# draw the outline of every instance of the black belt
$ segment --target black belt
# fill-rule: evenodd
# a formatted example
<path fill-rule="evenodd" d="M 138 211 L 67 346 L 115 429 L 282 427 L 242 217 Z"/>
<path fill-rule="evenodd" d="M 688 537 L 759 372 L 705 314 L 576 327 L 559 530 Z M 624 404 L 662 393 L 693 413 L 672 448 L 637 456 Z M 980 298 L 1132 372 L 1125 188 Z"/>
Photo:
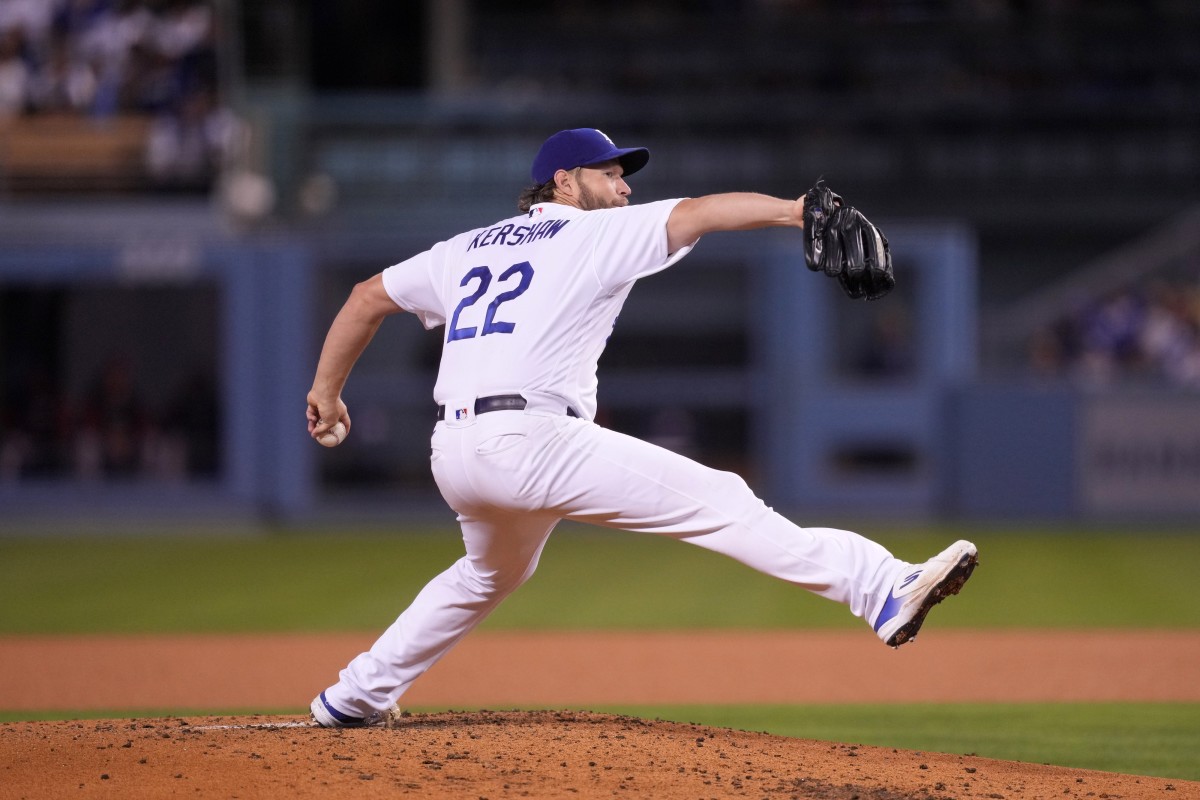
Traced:
<path fill-rule="evenodd" d="M 474 404 L 474 413 L 477 415 L 490 412 L 504 410 L 524 410 L 527 405 L 527 400 L 519 394 L 499 395 L 477 398 Z M 438 406 L 437 420 L 445 420 L 446 406 Z M 567 416 L 574 417 L 580 416 L 569 406 L 566 411 Z"/>

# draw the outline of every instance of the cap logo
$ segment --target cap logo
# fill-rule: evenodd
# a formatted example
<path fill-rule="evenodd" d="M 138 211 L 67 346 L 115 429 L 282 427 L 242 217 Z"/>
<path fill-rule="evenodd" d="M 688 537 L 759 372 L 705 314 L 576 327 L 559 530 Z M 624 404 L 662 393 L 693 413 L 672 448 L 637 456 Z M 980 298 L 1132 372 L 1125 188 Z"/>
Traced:
<path fill-rule="evenodd" d="M 602 131 L 595 129 L 596 133 L 600 134 L 611 146 L 615 148 L 616 146 L 612 139 L 606 134 Z"/>

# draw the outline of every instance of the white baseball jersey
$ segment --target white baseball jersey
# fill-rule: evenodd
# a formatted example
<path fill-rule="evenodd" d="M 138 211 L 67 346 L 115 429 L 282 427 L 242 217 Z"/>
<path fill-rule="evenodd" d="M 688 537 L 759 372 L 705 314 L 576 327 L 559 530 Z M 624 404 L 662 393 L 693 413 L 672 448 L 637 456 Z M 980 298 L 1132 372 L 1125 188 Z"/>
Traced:
<path fill-rule="evenodd" d="M 642 205 L 590 211 L 554 203 L 535 204 L 530 212 L 457 236 L 383 271 L 385 290 L 400 307 L 418 316 L 427 329 L 445 324 L 444 347 L 434 397 L 439 406 L 491 395 L 522 394 L 532 407 L 566 404 L 583 418 L 592 419 L 596 412 L 597 364 L 617 316 L 635 281 L 675 263 L 691 250 L 691 245 L 669 254 L 665 223 L 679 200 L 666 200 Z"/>

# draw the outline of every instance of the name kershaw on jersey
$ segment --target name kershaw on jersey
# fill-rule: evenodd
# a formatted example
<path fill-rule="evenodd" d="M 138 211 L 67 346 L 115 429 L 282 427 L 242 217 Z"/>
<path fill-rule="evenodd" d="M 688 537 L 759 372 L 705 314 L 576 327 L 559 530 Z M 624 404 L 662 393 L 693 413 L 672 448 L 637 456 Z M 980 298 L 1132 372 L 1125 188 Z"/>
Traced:
<path fill-rule="evenodd" d="M 533 225 L 522 225 L 506 224 L 486 229 L 476 235 L 467 249 L 469 251 L 477 248 L 495 245 L 515 246 L 545 238 L 553 238 L 571 220 L 565 219 L 553 219 L 543 221 Z"/>

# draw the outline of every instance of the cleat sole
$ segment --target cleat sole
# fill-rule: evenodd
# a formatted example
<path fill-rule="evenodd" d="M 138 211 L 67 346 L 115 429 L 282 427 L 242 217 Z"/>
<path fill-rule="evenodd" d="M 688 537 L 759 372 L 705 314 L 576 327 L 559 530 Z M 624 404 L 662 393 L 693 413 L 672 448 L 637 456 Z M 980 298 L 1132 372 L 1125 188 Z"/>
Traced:
<path fill-rule="evenodd" d="M 931 590 L 917 612 L 909 622 L 899 628 L 884 644 L 895 648 L 914 640 L 930 610 L 948 596 L 958 594 L 978 564 L 978 554 L 965 554 L 946 577 Z"/>

